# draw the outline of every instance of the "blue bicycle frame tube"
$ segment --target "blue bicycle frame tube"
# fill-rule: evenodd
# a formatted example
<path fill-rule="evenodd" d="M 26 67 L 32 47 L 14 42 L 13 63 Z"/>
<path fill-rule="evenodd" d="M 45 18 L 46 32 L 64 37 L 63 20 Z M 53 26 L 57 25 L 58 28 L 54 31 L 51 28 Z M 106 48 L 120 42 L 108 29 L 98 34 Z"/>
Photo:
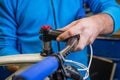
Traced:
<path fill-rule="evenodd" d="M 33 65 L 24 71 L 19 74 L 15 76 L 13 80 L 20 80 L 18 79 L 23 80 L 43 80 L 51 74 L 58 69 L 59 63 L 57 58 L 53 56 L 48 56 L 50 57 L 47 57 L 39 62 Z"/>

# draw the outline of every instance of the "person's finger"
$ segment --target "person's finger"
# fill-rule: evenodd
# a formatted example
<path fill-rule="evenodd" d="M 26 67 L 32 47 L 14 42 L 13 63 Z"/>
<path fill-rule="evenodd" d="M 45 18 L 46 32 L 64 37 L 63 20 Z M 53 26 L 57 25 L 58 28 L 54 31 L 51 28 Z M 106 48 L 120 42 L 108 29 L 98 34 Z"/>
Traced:
<path fill-rule="evenodd" d="M 63 33 L 58 36 L 57 39 L 58 41 L 62 41 L 70 37 L 80 34 L 81 31 L 79 30 L 77 25 L 74 25 L 74 26 L 67 30 Z"/>
<path fill-rule="evenodd" d="M 83 34 L 80 34 L 80 38 L 78 44 L 74 50 L 75 51 L 83 50 L 85 46 L 89 44 L 90 36 L 90 34 L 85 33 L 81 33 Z"/>

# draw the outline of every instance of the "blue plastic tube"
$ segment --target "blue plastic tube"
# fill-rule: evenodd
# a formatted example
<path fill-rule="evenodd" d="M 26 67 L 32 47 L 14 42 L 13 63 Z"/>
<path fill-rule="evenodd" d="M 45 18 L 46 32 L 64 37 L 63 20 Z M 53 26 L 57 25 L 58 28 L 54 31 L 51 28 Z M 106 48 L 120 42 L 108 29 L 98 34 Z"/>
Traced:
<path fill-rule="evenodd" d="M 43 80 L 47 77 L 52 73 L 58 69 L 59 64 L 58 63 L 58 59 L 57 58 L 53 56 L 48 56 L 50 57 L 47 57 L 39 62 L 33 65 L 24 71 L 19 74 L 15 76 L 13 80 Z"/>

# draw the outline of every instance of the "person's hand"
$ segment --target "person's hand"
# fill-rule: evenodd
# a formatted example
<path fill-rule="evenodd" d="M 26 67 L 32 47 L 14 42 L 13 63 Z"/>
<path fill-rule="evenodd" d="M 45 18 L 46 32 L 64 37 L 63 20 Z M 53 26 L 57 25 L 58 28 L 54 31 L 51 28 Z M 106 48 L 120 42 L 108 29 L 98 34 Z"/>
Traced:
<path fill-rule="evenodd" d="M 6 69 L 12 72 L 13 72 L 17 71 L 20 67 L 16 65 L 12 65 L 10 66 L 6 66 Z"/>
<path fill-rule="evenodd" d="M 61 30 L 65 31 L 65 32 L 58 36 L 57 39 L 59 41 L 65 40 L 66 39 L 72 36 L 76 35 L 80 35 L 80 38 L 78 43 L 75 49 L 73 50 L 76 51 L 84 49 L 85 46 L 89 44 L 92 44 L 96 38 L 99 34 L 107 34 L 112 32 L 113 30 L 113 21 L 111 17 L 109 15 L 105 14 L 100 14 L 86 18 L 80 19 L 73 22 L 65 27 L 59 30 Z"/>

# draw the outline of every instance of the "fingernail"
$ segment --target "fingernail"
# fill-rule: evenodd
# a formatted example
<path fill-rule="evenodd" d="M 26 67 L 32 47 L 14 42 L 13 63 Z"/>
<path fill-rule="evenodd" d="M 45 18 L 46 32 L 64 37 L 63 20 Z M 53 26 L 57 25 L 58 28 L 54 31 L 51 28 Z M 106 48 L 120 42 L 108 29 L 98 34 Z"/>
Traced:
<path fill-rule="evenodd" d="M 57 37 L 57 41 L 60 41 L 60 39 L 61 38 Z"/>

